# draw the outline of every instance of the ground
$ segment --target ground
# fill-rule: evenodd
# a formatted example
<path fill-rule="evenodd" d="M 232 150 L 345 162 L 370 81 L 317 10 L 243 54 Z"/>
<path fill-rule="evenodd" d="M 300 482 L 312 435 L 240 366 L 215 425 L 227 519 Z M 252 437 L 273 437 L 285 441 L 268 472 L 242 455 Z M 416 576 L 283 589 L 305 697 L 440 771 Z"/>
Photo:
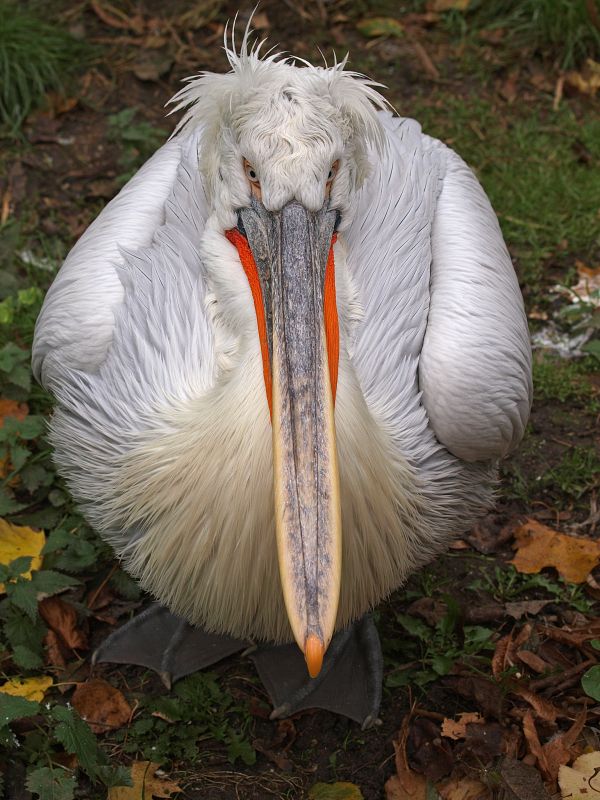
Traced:
<path fill-rule="evenodd" d="M 471 14 L 468 2 L 358 3 L 261 3 L 254 25 L 283 49 L 312 60 L 350 52 L 350 66 L 387 85 L 384 93 L 400 114 L 418 119 L 425 131 L 444 140 L 470 163 L 493 201 L 519 277 L 534 338 L 534 406 L 525 438 L 518 452 L 503 463 L 496 507 L 480 525 L 457 540 L 448 553 L 415 576 L 376 611 L 386 659 L 381 728 L 362 733 L 356 724 L 324 712 L 305 712 L 282 722 L 269 722 L 269 702 L 248 658 L 235 657 L 166 691 L 155 674 L 137 667 L 90 666 L 90 652 L 114 627 L 147 602 L 80 517 L 52 467 L 43 422 L 52 402 L 31 380 L 28 365 L 33 326 L 43 295 L 63 257 L 103 206 L 173 129 L 174 119 L 165 116 L 164 105 L 184 77 L 202 69 L 224 70 L 223 24 L 236 13 L 235 5 L 140 2 L 117 5 L 94 0 L 88 4 L 45 3 L 45 15 L 84 45 L 75 69 L 9 130 L 5 123 L 0 161 L 0 411 L 1 427 L 0 574 L 6 593 L 0 604 L 0 672 L 14 694 L 0 693 L 0 709 L 12 726 L 0 727 L 5 798 L 99 798 L 137 762 L 154 762 L 187 798 L 344 797 L 532 800 L 556 794 L 558 766 L 600 748 L 597 735 L 600 695 L 597 563 L 600 387 L 597 304 L 600 255 L 597 166 L 600 155 L 600 119 L 593 95 L 599 65 L 577 50 L 578 34 L 564 28 L 573 57 L 548 36 L 539 38 L 499 1 L 495 15 Z M 585 3 L 591 29 L 599 24 L 592 4 Z M 43 545 L 43 562 L 28 560 Z M 162 782 L 159 797 L 176 790 Z M 9 550 L 16 540 L 26 549 Z"/>

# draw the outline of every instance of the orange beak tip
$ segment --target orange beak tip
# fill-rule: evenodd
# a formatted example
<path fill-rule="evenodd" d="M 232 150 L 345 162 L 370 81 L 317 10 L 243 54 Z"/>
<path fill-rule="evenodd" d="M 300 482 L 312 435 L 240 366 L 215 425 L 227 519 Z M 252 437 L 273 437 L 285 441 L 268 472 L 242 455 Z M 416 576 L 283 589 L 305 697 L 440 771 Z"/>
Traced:
<path fill-rule="evenodd" d="M 309 674 L 311 678 L 315 678 L 321 671 L 325 649 L 323 642 L 314 634 L 310 634 L 306 640 L 304 652 Z"/>

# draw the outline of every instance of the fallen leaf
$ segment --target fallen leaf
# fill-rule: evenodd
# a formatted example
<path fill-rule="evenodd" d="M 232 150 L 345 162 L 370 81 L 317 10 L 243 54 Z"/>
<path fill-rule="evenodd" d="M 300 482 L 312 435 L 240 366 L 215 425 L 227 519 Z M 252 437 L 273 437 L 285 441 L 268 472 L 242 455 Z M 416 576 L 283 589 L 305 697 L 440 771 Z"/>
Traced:
<path fill-rule="evenodd" d="M 31 701 L 41 702 L 46 692 L 53 682 L 52 678 L 48 676 L 38 676 L 40 677 L 22 678 L 13 678 L 0 685 L 0 692 L 11 695 L 23 697 Z"/>
<path fill-rule="evenodd" d="M 472 778 L 456 777 L 451 777 L 446 779 L 436 786 L 436 788 L 441 800 L 491 800 L 492 795 L 490 790 L 485 784 L 478 780 Z"/>
<path fill-rule="evenodd" d="M 523 720 L 523 730 L 530 753 L 534 756 L 541 772 L 545 780 L 549 780 L 551 771 L 547 761 L 546 755 L 539 739 L 532 713 L 529 709 L 525 714 Z"/>
<path fill-rule="evenodd" d="M 517 658 L 536 672 L 543 674 L 543 673 L 551 670 L 551 665 L 543 659 L 531 651 L 527 650 L 519 650 L 516 654 Z"/>
<path fill-rule="evenodd" d="M 505 757 L 500 766 L 499 775 L 504 786 L 510 790 L 511 796 L 515 800 L 551 800 L 550 796 L 543 785 L 540 774 L 535 768 L 513 758 Z"/>
<path fill-rule="evenodd" d="M 558 715 L 559 711 L 549 700 L 541 697 L 534 692 L 522 686 L 513 686 L 510 691 L 526 701 L 533 709 L 538 718 L 550 723 L 554 723 Z"/>
<path fill-rule="evenodd" d="M 559 768 L 558 780 L 563 800 L 600 800 L 600 752 L 596 751 L 579 756 L 571 767 L 563 765 Z"/>
<path fill-rule="evenodd" d="M 397 20 L 390 17 L 375 17 L 359 21 L 356 26 L 358 31 L 366 37 L 371 38 L 386 36 L 402 37 L 404 34 L 404 26 Z"/>
<path fill-rule="evenodd" d="M 466 726 L 470 723 L 484 723 L 483 718 L 476 712 L 464 712 L 459 715 L 458 720 L 452 720 L 447 718 L 443 720 L 441 730 L 442 736 L 456 740 L 467 737 Z"/>
<path fill-rule="evenodd" d="M 429 597 L 421 597 L 416 600 L 408 607 L 407 612 L 409 615 L 418 617 L 424 620 L 429 625 L 433 627 L 444 618 L 448 615 L 448 609 L 447 604 Z"/>
<path fill-rule="evenodd" d="M 385 800 L 427 800 L 427 779 L 410 768 L 406 752 L 406 745 L 409 733 L 410 713 L 404 717 L 398 736 L 398 740 L 394 740 L 396 774 L 390 777 L 385 784 Z"/>
<path fill-rule="evenodd" d="M 87 722 L 94 733 L 104 733 L 109 730 L 118 729 L 128 722 L 131 716 L 132 709 L 122 693 L 106 681 L 98 678 L 92 678 L 85 683 L 79 684 L 74 693 L 71 702 L 82 718 Z"/>
<path fill-rule="evenodd" d="M 458 10 L 463 11 L 467 10 L 470 4 L 470 0 L 430 0 L 427 4 L 427 10 L 435 12 L 441 12 L 449 10 Z"/>
<path fill-rule="evenodd" d="M 136 762 L 132 764 L 131 771 L 132 787 L 112 787 L 108 789 L 108 800 L 149 800 L 153 797 L 162 798 L 168 798 L 172 795 L 183 790 L 176 783 L 156 775 L 160 765 L 156 763 L 146 761 Z"/>
<path fill-rule="evenodd" d="M 570 86 L 574 88 L 581 93 L 589 95 L 593 97 L 600 88 L 600 64 L 592 59 L 588 58 L 581 72 L 571 71 L 565 75 L 565 82 Z"/>
<path fill-rule="evenodd" d="M 31 580 L 31 572 L 37 570 L 42 566 L 41 552 L 45 543 L 45 536 L 43 531 L 35 531 L 29 527 L 14 525 L 0 518 L 0 564 L 7 565 L 17 558 L 28 556 L 32 558 L 30 569 L 21 576 Z M 0 584 L 0 594 L 4 593 L 5 589 L 3 584 Z"/>
<path fill-rule="evenodd" d="M 548 779 L 553 782 L 557 780 L 560 767 L 569 763 L 575 755 L 579 755 L 579 752 L 574 752 L 575 745 L 581 734 L 587 718 L 587 708 L 584 706 L 576 718 L 569 730 L 562 734 L 554 737 L 544 746 L 544 751 L 549 768 Z"/>
<path fill-rule="evenodd" d="M 308 794 L 309 800 L 363 800 L 363 795 L 359 787 L 352 783 L 348 782 L 337 782 L 330 784 L 319 782 L 312 787 Z"/>
<path fill-rule="evenodd" d="M 505 608 L 507 615 L 513 617 L 516 621 L 527 615 L 531 615 L 535 616 L 551 601 L 547 600 L 531 600 L 529 601 L 509 602 L 505 604 Z"/>
<path fill-rule="evenodd" d="M 88 647 L 87 638 L 83 631 L 78 628 L 77 614 L 75 608 L 70 604 L 58 597 L 55 596 L 46 598 L 39 603 L 39 613 L 51 629 L 55 631 L 69 648 L 76 649 L 85 649 Z"/>
<path fill-rule="evenodd" d="M 47 661 L 51 665 L 62 668 L 66 666 L 66 662 L 61 649 L 59 640 L 57 635 L 54 631 L 50 629 L 44 638 L 44 643 L 46 647 Z"/>
<path fill-rule="evenodd" d="M 572 583 L 584 583 L 589 574 L 600 562 L 600 543 L 587 538 L 570 536 L 556 531 L 530 518 L 514 532 L 517 549 L 517 553 L 511 562 L 519 572 L 527 574 L 539 573 L 544 567 L 554 566 L 564 579 Z"/>
<path fill-rule="evenodd" d="M 448 676 L 440 680 L 440 685 L 455 691 L 463 697 L 475 700 L 483 715 L 487 718 L 491 717 L 499 719 L 501 715 L 504 694 L 500 686 L 494 682 L 483 677 L 472 675 L 462 675 L 460 676 Z"/>
<path fill-rule="evenodd" d="M 453 753 L 448 741 L 441 738 L 440 725 L 432 720 L 425 718 L 419 718 L 411 722 L 406 748 L 411 760 L 411 763 L 433 783 L 450 774 L 454 763 Z"/>
<path fill-rule="evenodd" d="M 466 728 L 466 733 L 464 741 L 460 741 L 454 750 L 455 759 L 464 764 L 469 764 L 475 768 L 490 762 L 502 753 L 505 747 L 504 736 L 505 731 L 499 723 L 487 723 L 482 721 L 475 723 L 467 723 Z"/>

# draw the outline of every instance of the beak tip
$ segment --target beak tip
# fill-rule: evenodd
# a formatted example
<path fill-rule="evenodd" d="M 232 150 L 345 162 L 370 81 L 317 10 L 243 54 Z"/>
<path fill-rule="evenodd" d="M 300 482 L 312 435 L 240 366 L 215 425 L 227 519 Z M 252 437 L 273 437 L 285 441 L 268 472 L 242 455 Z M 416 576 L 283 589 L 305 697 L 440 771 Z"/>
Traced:
<path fill-rule="evenodd" d="M 322 666 L 325 649 L 324 645 L 320 638 L 314 634 L 310 634 L 306 640 L 304 651 L 305 658 L 307 665 L 309 674 L 311 678 L 315 678 L 321 670 Z"/>

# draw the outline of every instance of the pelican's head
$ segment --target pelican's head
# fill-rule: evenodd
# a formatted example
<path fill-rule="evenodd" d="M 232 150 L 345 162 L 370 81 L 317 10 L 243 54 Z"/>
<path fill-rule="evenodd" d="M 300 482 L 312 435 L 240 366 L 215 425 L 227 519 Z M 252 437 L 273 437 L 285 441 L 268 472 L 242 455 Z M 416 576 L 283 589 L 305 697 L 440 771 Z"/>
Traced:
<path fill-rule="evenodd" d="M 344 69 L 345 62 L 326 68 L 295 64 L 274 54 L 260 59 L 259 46 L 249 49 L 247 32 L 240 53 L 225 47 L 232 69 L 225 75 L 205 73 L 193 79 L 176 97 L 177 108 L 189 107 L 180 125 L 201 125 L 200 163 L 211 212 L 209 226 L 230 240 L 237 250 L 252 291 L 254 316 L 261 343 L 265 389 L 272 419 L 275 514 L 280 573 L 287 613 L 296 642 L 304 652 L 310 674 L 317 675 L 335 627 L 341 576 L 341 519 L 334 418 L 339 342 L 333 247 L 337 233 L 351 224 L 356 195 L 369 170 L 368 150 L 383 147 L 383 135 L 376 111 L 387 104 L 367 79 Z"/>

